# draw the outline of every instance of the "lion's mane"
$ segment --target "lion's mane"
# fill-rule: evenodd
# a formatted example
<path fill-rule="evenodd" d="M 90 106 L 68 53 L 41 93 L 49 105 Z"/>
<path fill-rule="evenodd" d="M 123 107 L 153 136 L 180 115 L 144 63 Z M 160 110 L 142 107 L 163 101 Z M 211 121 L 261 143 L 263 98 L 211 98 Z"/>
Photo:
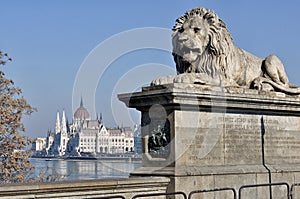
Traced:
<path fill-rule="evenodd" d="M 173 54 L 176 65 L 177 72 L 180 74 L 183 73 L 189 73 L 193 72 L 200 73 L 202 72 L 214 77 L 218 75 L 226 79 L 230 77 L 232 69 L 229 67 L 233 65 L 233 60 L 235 51 L 234 48 L 235 48 L 233 40 L 231 36 L 226 27 L 225 23 L 211 10 L 204 8 L 196 8 L 187 12 L 182 16 L 176 20 L 176 24 L 173 28 L 173 38 L 180 30 L 185 22 L 189 19 L 197 15 L 204 19 L 209 26 L 209 30 L 208 34 L 209 38 L 209 42 L 207 47 L 203 53 L 199 57 L 199 64 L 195 65 L 186 65 L 182 59 L 182 55 L 178 52 L 182 49 L 177 49 L 177 45 L 173 43 Z"/>
<path fill-rule="evenodd" d="M 172 83 L 181 83 L 204 84 L 215 86 L 232 87 L 239 87 L 252 88 L 267 91 L 278 91 L 291 94 L 300 94 L 300 87 L 291 86 L 288 82 L 288 78 L 284 69 L 284 65 L 276 55 L 270 55 L 262 59 L 242 49 L 235 46 L 232 38 L 224 22 L 211 10 L 204 8 L 196 8 L 187 12 L 182 16 L 176 20 L 176 24 L 173 28 L 172 42 L 173 46 L 173 55 L 176 65 L 178 75 L 174 77 L 163 77 L 155 79 L 151 84 L 158 85 Z"/>

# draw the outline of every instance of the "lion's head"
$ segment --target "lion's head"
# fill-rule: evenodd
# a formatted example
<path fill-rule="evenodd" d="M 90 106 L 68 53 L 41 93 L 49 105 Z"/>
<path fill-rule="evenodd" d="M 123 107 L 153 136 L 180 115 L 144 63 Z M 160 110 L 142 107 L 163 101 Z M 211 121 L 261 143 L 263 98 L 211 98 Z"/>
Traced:
<path fill-rule="evenodd" d="M 228 56 L 234 47 L 233 41 L 228 31 L 224 22 L 211 10 L 203 8 L 196 8 L 184 13 L 186 14 L 176 20 L 176 24 L 173 28 L 173 37 L 172 41 L 173 47 L 173 54 L 176 65 L 177 71 L 179 74 L 184 73 L 205 73 L 214 78 L 220 73 L 224 77 L 228 76 L 227 71 L 231 56 Z"/>

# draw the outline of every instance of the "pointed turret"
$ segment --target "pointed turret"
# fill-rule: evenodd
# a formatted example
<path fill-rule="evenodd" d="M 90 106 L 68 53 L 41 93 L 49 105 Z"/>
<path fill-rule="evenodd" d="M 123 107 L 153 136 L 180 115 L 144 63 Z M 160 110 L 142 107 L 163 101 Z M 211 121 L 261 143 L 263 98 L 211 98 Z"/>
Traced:
<path fill-rule="evenodd" d="M 100 113 L 100 118 L 99 122 L 102 126 L 103 124 L 103 122 L 102 113 Z"/>
<path fill-rule="evenodd" d="M 61 128 L 60 130 L 60 124 L 59 111 L 57 111 L 57 115 L 56 122 L 55 132 L 56 134 L 60 132 Z"/>
<path fill-rule="evenodd" d="M 69 122 L 67 117 L 66 120 L 66 128 L 68 133 L 70 133 L 70 127 Z"/>
<path fill-rule="evenodd" d="M 80 107 L 83 107 L 83 99 L 81 95 Z"/>
<path fill-rule="evenodd" d="M 61 124 L 62 122 L 61 127 L 61 132 L 63 133 L 67 133 L 66 121 L 65 112 L 63 109 L 62 121 Z"/>
<path fill-rule="evenodd" d="M 100 117 L 98 119 L 98 114 L 97 116 L 98 126 L 100 130 L 103 126 L 102 113 L 100 113 Z"/>

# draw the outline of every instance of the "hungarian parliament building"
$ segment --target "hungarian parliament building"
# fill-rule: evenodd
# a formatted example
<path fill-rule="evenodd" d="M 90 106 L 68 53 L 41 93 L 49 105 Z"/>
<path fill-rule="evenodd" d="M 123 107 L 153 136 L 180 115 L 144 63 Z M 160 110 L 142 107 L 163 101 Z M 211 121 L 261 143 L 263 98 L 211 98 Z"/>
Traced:
<path fill-rule="evenodd" d="M 83 100 L 81 98 L 80 106 L 74 113 L 73 121 L 70 125 L 66 120 L 65 113 L 63 110 L 61 119 L 58 111 L 57 113 L 55 131 L 48 131 L 46 138 L 39 138 L 35 139 L 32 145 L 32 149 L 35 155 L 50 157 L 79 157 L 88 154 L 105 154 L 109 155 L 124 154 L 132 154 L 141 153 L 141 145 L 140 130 L 139 126 L 135 125 L 132 131 L 130 127 L 109 129 L 104 126 L 102 118 L 102 114 L 95 120 L 91 120 L 89 113 L 83 104 Z"/>

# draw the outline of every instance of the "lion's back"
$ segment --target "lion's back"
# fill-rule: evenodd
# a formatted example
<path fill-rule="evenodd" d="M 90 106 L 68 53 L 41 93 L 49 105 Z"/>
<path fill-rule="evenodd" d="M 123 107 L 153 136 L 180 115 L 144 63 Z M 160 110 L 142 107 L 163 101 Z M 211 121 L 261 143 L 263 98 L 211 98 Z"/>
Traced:
<path fill-rule="evenodd" d="M 250 53 L 245 50 L 238 48 L 238 52 L 241 66 L 237 66 L 243 69 L 242 73 L 239 78 L 241 83 L 242 81 L 243 83 L 242 84 L 249 86 L 253 81 L 255 78 L 259 77 L 262 73 L 262 64 L 263 60 L 260 58 L 251 53 Z"/>

